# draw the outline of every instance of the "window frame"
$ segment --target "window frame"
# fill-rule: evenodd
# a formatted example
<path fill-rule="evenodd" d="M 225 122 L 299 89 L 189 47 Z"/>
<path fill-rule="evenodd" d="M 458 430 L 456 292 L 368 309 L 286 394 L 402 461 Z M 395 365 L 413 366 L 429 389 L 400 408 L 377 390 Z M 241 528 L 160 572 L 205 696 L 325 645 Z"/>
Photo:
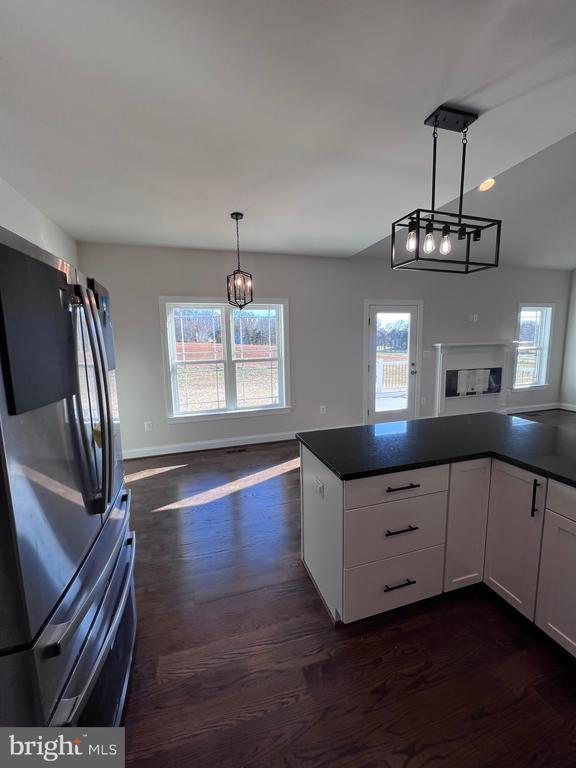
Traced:
<path fill-rule="evenodd" d="M 217 363 L 223 364 L 226 403 L 236 405 L 236 367 L 239 362 L 247 362 L 241 358 L 234 358 L 233 349 L 233 307 L 221 298 L 208 298 L 173 296 L 161 296 L 159 300 L 160 306 L 161 330 L 167 419 L 169 423 L 237 418 L 263 415 L 269 413 L 287 413 L 291 411 L 290 394 L 289 337 L 289 308 L 287 299 L 264 299 L 254 303 L 254 308 L 280 307 L 276 333 L 277 351 L 276 357 L 256 358 L 248 358 L 248 361 L 269 360 L 278 362 L 278 405 L 219 409 L 179 414 L 176 409 L 178 401 L 177 378 L 172 374 L 176 363 L 185 362 L 191 365 Z M 203 308 L 216 307 L 222 310 L 221 327 L 223 359 L 199 361 L 176 361 L 173 334 L 174 324 L 170 322 L 170 314 L 174 308 L 179 306 L 187 306 L 193 308 Z"/>
<path fill-rule="evenodd" d="M 555 303 L 539 302 L 521 302 L 518 306 L 514 357 L 513 374 L 513 391 L 522 392 L 545 389 L 550 386 L 550 372 L 551 350 L 554 332 L 555 311 L 556 307 Z M 541 350 L 541 380 L 537 383 L 525 385 L 516 385 L 516 379 L 519 353 L 522 349 Z M 520 341 L 521 314 L 524 309 L 547 310 L 548 314 L 548 321 L 541 331 L 541 336 L 538 344 L 529 344 Z M 547 334 L 547 344 L 543 344 L 543 333 Z"/>

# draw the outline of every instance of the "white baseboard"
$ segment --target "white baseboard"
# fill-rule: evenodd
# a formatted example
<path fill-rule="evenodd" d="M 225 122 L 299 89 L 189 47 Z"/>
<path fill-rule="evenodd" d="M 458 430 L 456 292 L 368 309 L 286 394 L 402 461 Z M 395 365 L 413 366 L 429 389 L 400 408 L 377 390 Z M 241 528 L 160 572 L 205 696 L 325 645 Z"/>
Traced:
<path fill-rule="evenodd" d="M 559 403 L 557 407 L 564 410 L 572 411 L 576 412 L 576 404 L 563 403 Z"/>
<path fill-rule="evenodd" d="M 190 443 L 170 444 L 165 445 L 130 449 L 123 449 L 123 459 L 142 458 L 163 455 L 175 454 L 230 447 L 240 447 L 246 445 L 274 442 L 278 442 L 295 439 L 295 435 L 300 432 L 318 431 L 328 429 L 337 429 L 362 425 L 360 423 L 340 425 L 332 425 L 324 427 L 309 427 L 288 432 L 276 433 L 200 441 Z"/>
<path fill-rule="evenodd" d="M 557 402 L 553 403 L 547 403 L 518 406 L 510 407 L 506 408 L 504 412 L 507 414 L 512 414 L 524 412 L 532 412 L 555 409 L 561 408 L 565 407 L 561 404 Z"/>
<path fill-rule="evenodd" d="M 149 457 L 170 454 L 186 453 L 204 450 L 231 447 L 236 447 L 253 444 L 272 442 L 276 442 L 293 439 L 295 436 L 295 432 L 285 432 L 283 433 L 278 433 L 200 441 L 188 443 L 170 444 L 158 446 L 147 447 L 128 449 L 123 450 L 123 458 L 128 459 Z"/>

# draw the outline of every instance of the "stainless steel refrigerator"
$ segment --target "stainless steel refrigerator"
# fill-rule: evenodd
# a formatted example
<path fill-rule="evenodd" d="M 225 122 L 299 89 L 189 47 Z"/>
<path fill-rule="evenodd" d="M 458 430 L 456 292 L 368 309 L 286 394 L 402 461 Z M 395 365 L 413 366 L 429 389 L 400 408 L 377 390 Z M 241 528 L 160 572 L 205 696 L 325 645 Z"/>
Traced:
<path fill-rule="evenodd" d="M 109 293 L 97 281 L 11 233 L 0 229 L 0 508 L 0 725 L 114 725 L 120 722 L 130 670 L 136 627 L 133 576 L 136 536 L 130 529 L 130 493 L 124 485 L 116 385 L 116 365 Z"/>

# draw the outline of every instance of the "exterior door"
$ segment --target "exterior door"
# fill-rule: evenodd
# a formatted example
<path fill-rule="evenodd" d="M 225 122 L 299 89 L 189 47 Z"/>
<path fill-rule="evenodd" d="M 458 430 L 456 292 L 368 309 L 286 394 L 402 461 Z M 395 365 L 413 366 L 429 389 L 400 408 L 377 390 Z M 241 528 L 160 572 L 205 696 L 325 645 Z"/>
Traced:
<path fill-rule="evenodd" d="M 540 551 L 544 516 L 544 502 L 546 495 L 546 478 L 505 463 L 493 460 L 492 467 L 484 575 L 484 582 L 528 618 L 534 620 Z"/>
<path fill-rule="evenodd" d="M 419 308 L 417 304 L 395 305 L 369 305 L 368 320 L 368 347 L 369 351 L 367 397 L 367 420 L 371 423 L 409 419 L 415 418 L 417 409 L 418 348 Z"/>

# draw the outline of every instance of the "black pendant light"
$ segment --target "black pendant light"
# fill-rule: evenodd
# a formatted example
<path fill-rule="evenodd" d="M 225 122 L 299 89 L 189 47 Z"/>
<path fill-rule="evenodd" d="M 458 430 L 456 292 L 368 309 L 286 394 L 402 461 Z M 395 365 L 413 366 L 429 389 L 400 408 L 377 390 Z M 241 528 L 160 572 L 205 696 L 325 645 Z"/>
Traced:
<path fill-rule="evenodd" d="M 465 274 L 498 267 L 501 231 L 501 220 L 486 218 L 463 213 L 463 201 L 468 127 L 477 119 L 478 115 L 453 106 L 444 105 L 436 109 L 424 122 L 433 127 L 432 186 L 431 209 L 417 208 L 392 224 L 391 266 L 395 269 L 459 273 Z M 438 128 L 462 133 L 462 151 L 458 213 L 435 210 L 436 167 Z M 439 244 L 434 234 L 439 233 Z"/>
<path fill-rule="evenodd" d="M 243 219 L 243 213 L 239 212 L 232 212 L 231 217 L 236 223 L 237 257 L 237 269 L 232 273 L 227 276 L 227 285 L 228 303 L 241 309 L 245 306 L 253 301 L 253 283 L 252 274 L 242 270 L 240 263 L 239 232 L 239 226 L 238 222 Z"/>

